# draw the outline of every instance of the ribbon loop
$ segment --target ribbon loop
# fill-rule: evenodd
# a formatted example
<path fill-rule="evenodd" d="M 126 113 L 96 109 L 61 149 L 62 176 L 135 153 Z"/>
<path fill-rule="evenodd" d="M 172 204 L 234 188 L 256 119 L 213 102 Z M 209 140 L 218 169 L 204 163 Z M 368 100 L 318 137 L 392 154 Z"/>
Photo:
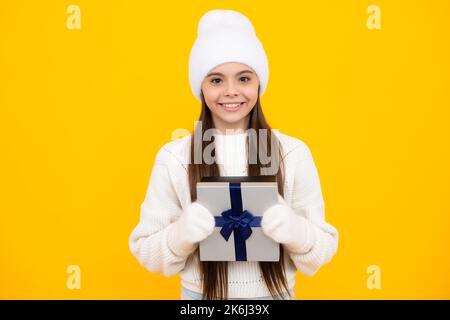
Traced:
<path fill-rule="evenodd" d="M 220 233 L 227 242 L 232 232 L 234 235 L 236 261 L 247 261 L 246 246 L 245 241 L 251 236 L 252 232 L 251 227 L 261 227 L 261 217 L 255 216 L 248 210 L 243 210 L 240 183 L 230 183 L 229 189 L 230 191 L 231 208 L 221 213 L 221 216 L 215 218 L 216 226 L 222 227 Z"/>

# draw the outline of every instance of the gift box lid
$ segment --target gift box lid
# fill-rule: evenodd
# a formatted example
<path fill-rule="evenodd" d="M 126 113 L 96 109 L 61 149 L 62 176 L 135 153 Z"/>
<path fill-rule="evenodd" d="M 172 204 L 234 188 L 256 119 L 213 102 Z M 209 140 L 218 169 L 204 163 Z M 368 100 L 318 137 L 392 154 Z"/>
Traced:
<path fill-rule="evenodd" d="M 201 182 L 226 182 L 230 183 L 249 182 L 276 182 L 276 176 L 272 175 L 266 175 L 264 176 L 218 176 L 202 177 L 200 181 Z"/>

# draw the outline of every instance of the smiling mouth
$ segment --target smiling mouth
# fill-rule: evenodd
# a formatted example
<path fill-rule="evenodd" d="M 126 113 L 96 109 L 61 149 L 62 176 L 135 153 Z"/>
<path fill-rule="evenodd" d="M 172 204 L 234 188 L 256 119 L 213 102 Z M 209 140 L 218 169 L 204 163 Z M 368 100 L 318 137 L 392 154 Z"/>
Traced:
<path fill-rule="evenodd" d="M 242 103 L 225 104 L 219 103 L 220 106 L 227 111 L 236 111 L 240 109 L 245 103 L 246 102 L 240 102 Z"/>

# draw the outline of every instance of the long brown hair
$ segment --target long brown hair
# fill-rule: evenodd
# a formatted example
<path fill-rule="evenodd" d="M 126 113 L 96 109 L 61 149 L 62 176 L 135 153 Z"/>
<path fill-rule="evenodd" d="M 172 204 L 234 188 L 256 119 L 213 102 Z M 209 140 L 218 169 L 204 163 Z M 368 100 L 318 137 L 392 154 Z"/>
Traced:
<path fill-rule="evenodd" d="M 201 129 L 197 126 L 194 130 L 191 141 L 191 148 L 190 163 L 188 169 L 189 183 L 192 203 L 197 200 L 196 184 L 202 177 L 211 176 L 220 176 L 220 172 L 216 162 L 209 164 L 203 162 L 203 151 L 209 143 L 201 139 L 201 144 L 195 145 L 194 140 L 194 136 L 198 135 L 200 130 L 202 138 L 205 131 L 214 127 L 211 111 L 207 105 L 202 94 L 201 96 L 202 106 L 199 121 L 201 125 Z M 203 293 L 203 299 L 228 299 L 228 261 L 200 261 L 200 271 Z M 261 148 L 267 148 L 261 152 L 273 159 L 272 154 L 272 138 L 277 147 L 274 151 L 279 163 L 276 176 L 278 191 L 283 197 L 284 173 L 284 169 L 281 146 L 276 136 L 272 134 L 271 129 L 266 120 L 263 114 L 260 102 L 259 95 L 257 101 L 250 114 L 248 128 L 254 130 L 258 136 L 255 140 L 259 142 L 260 129 L 266 129 L 267 135 L 267 143 L 263 143 L 258 146 Z M 280 244 L 280 260 L 277 262 L 259 262 L 259 266 L 261 270 L 264 280 L 270 293 L 274 298 L 276 295 L 283 296 L 285 291 L 291 296 L 288 287 L 285 273 L 284 262 L 284 250 Z M 259 157 L 258 156 L 255 163 L 248 161 L 248 176 L 260 176 L 263 168 L 268 168 L 270 164 L 262 164 Z M 253 139 L 247 140 L 248 146 L 248 154 L 257 155 L 257 146 Z M 195 163 L 194 158 L 194 152 L 201 152 L 202 158 L 201 163 Z M 195 254 L 199 255 L 198 248 Z"/>

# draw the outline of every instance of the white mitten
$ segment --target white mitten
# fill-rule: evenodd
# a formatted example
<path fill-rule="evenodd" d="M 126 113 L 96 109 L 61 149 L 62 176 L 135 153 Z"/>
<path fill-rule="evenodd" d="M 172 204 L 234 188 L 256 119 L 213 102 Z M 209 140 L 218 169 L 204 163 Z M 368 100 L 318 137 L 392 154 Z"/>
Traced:
<path fill-rule="evenodd" d="M 304 217 L 295 213 L 294 210 L 284 202 L 275 205 L 271 207 L 264 212 L 261 224 L 262 228 L 264 234 L 271 238 L 276 242 L 283 244 L 290 252 L 297 253 L 305 253 L 310 251 L 315 241 L 314 226 Z"/>
<path fill-rule="evenodd" d="M 195 201 L 186 207 L 179 219 L 171 224 L 168 233 L 168 244 L 170 249 L 176 254 L 180 256 L 187 256 L 195 250 L 199 242 L 211 235 L 214 230 L 215 224 L 215 219 L 211 212 L 201 204 Z"/>

